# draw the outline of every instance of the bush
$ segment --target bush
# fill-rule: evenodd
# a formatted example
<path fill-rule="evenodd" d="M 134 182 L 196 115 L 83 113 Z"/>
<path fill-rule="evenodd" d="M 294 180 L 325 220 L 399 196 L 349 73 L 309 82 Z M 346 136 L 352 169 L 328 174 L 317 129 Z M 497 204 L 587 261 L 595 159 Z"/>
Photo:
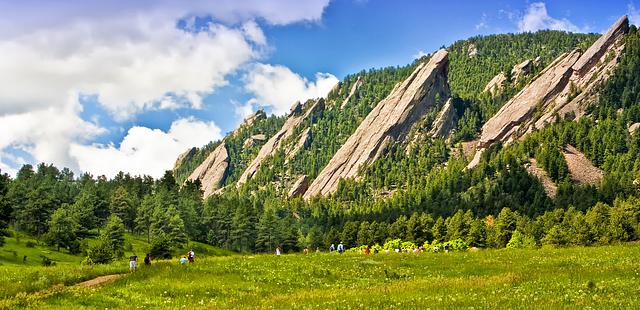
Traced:
<path fill-rule="evenodd" d="M 402 240 L 400 239 L 391 239 L 393 240 L 388 240 L 388 241 L 384 243 L 383 248 L 385 250 L 395 251 L 395 249 L 399 249 L 401 248 Z"/>
<path fill-rule="evenodd" d="M 55 266 L 56 264 L 57 263 L 46 256 L 42 255 L 41 256 L 42 260 L 41 261 L 42 266 L 46 266 L 44 267 L 51 266 Z"/>
<path fill-rule="evenodd" d="M 452 240 L 445 243 L 449 245 L 449 250 L 452 251 L 466 251 L 469 247 L 469 246 L 466 242 L 461 239 L 454 239 L 456 240 Z"/>
<path fill-rule="evenodd" d="M 171 259 L 172 257 L 171 246 L 169 241 L 163 233 L 161 233 L 152 240 L 151 247 L 148 253 L 153 257 L 157 259 Z"/>
<path fill-rule="evenodd" d="M 100 240 L 98 243 L 88 249 L 87 257 L 86 261 L 92 264 L 108 264 L 113 260 L 114 256 L 109 243 L 104 241 L 105 240 Z"/>
<path fill-rule="evenodd" d="M 30 240 L 26 242 L 25 245 L 28 248 L 34 248 L 37 244 L 37 243 L 31 240 Z"/>
<path fill-rule="evenodd" d="M 506 247 L 507 248 L 532 248 L 536 247 L 536 243 L 534 238 L 531 236 L 525 235 L 520 232 L 521 231 L 515 230 L 511 238 Z"/>

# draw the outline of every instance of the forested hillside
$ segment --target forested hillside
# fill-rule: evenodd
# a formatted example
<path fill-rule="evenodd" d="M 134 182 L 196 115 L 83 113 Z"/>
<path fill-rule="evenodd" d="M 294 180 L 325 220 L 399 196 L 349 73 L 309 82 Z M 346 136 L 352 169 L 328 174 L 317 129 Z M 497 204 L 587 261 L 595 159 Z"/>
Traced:
<path fill-rule="evenodd" d="M 160 179 L 122 174 L 111 180 L 87 175 L 76 177 L 68 170 L 40 164 L 36 169 L 26 164 L 13 179 L 5 175 L 0 178 L 0 226 L 5 232 L 8 226 L 73 252 L 93 255 L 106 248 L 107 255 L 118 253 L 118 245 L 109 242 L 114 231 L 125 230 L 148 237 L 156 250 L 161 252 L 191 239 L 238 251 L 270 251 L 280 244 L 287 252 L 307 247 L 324 247 L 342 241 L 348 247 L 386 243 L 397 239 L 419 245 L 430 245 L 448 242 L 480 247 L 522 247 L 606 244 L 640 239 L 640 206 L 638 176 L 640 169 L 640 139 L 634 129 L 640 121 L 640 35 L 633 25 L 624 38 L 624 51 L 610 78 L 597 88 L 599 95 L 585 116 L 566 115 L 558 122 L 532 132 L 505 147 L 498 143 L 489 147 L 475 169 L 466 169 L 469 159 L 458 142 L 475 139 L 482 125 L 510 98 L 562 53 L 589 46 L 598 36 L 549 31 L 477 37 L 455 43 L 449 47 L 449 85 L 457 119 L 452 135 L 447 138 L 436 138 L 426 135 L 443 102 L 429 110 L 406 139 L 388 145 L 380 157 L 369 166 L 363 167 L 359 178 L 342 181 L 333 195 L 306 200 L 286 195 L 292 184 L 300 175 L 314 179 L 372 109 L 421 63 L 429 61 L 426 57 L 406 66 L 363 71 L 349 76 L 327 96 L 324 109 L 301 123 L 280 149 L 265 159 L 254 176 L 237 189 L 235 183 L 265 142 L 258 141 L 246 147 L 245 141 L 253 135 L 264 134 L 267 139 L 279 131 L 286 118 L 271 116 L 239 129 L 225 138 L 230 160 L 222 194 L 203 199 L 198 183 L 184 181 L 220 142 L 213 142 L 202 148 Z M 573 146 L 603 172 L 602 180 L 594 184 L 576 182 L 562 153 Z M 498 94 L 483 90 L 488 82 L 502 71 L 509 77 L 513 67 L 527 59 L 532 60 L 532 69 L 513 82 L 508 80 Z M 549 196 L 540 180 L 526 169 L 534 158 L 557 188 L 557 194 Z M 289 152 L 306 128 L 310 134 L 302 149 L 293 155 Z M 83 245 L 83 239 L 98 236 L 105 242 L 93 248 Z"/>

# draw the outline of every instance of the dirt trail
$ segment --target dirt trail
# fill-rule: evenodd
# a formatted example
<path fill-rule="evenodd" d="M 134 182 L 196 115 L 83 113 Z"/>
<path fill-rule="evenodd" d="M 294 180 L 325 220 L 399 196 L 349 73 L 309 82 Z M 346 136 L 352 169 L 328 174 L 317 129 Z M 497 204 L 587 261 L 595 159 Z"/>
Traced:
<path fill-rule="evenodd" d="M 113 281 L 125 275 L 126 274 L 114 274 L 110 275 L 101 276 L 76 284 L 75 286 L 83 288 L 91 287 Z"/>

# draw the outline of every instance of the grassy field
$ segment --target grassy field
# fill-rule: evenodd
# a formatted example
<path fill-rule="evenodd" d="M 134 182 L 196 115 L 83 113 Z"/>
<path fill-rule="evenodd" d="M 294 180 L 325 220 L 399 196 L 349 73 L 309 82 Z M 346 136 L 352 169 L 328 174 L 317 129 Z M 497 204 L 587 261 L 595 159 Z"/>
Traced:
<path fill-rule="evenodd" d="M 11 289 L 2 283 L 0 307 L 9 308 L 35 307 L 49 309 L 87 308 L 91 309 L 122 308 L 132 309 L 227 308 L 438 308 L 608 308 L 613 309 L 640 308 L 640 244 L 628 244 L 616 246 L 581 248 L 526 250 L 488 250 L 475 252 L 428 254 L 380 254 L 369 256 L 357 254 L 336 255 L 324 254 L 274 256 L 270 255 L 211 257 L 199 260 L 193 265 L 181 266 L 175 261 L 158 262 L 106 285 L 91 288 L 65 287 L 48 293 L 27 294 Z M 123 267 L 111 265 L 91 270 L 94 274 L 100 268 L 122 271 Z M 55 266 L 51 270 L 69 267 Z"/>

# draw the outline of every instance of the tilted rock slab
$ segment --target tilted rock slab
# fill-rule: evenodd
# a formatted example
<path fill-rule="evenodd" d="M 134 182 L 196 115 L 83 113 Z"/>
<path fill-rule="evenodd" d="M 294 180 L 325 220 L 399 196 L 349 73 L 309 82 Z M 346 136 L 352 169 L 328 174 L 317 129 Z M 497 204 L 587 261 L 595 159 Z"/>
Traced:
<path fill-rule="evenodd" d="M 623 42 L 623 36 L 629 28 L 627 16 L 623 16 L 603 35 L 583 53 L 578 50 L 563 54 L 542 71 L 539 76 L 506 103 L 502 107 L 496 114 L 484 124 L 478 144 L 478 150 L 467 168 L 474 168 L 479 162 L 483 150 L 494 143 L 499 142 L 508 144 L 530 132 L 557 121 L 556 116 L 563 116 L 570 112 L 581 117 L 590 103 L 595 102 L 595 87 L 608 77 L 617 64 L 620 55 L 624 47 Z"/>
<path fill-rule="evenodd" d="M 176 171 L 182 164 L 185 160 L 188 160 L 193 157 L 196 153 L 197 152 L 197 148 L 195 147 L 193 147 L 179 155 L 174 165 L 173 171 Z"/>
<path fill-rule="evenodd" d="M 295 130 L 304 120 L 315 112 L 324 109 L 325 101 L 321 97 L 320 99 L 307 101 L 308 102 L 304 106 L 298 102 L 292 107 L 289 115 L 282 128 L 263 145 L 258 154 L 240 177 L 236 185 L 238 187 L 247 182 L 257 171 L 264 160 L 271 155 L 281 147 L 284 140 L 285 140 L 293 134 Z M 307 105 L 312 105 L 308 107 Z"/>
<path fill-rule="evenodd" d="M 215 191 L 219 189 L 224 179 L 229 162 L 229 156 L 226 148 L 226 144 L 222 141 L 208 156 L 192 173 L 187 180 L 193 181 L 200 180 L 202 190 L 205 198 L 211 196 Z"/>
<path fill-rule="evenodd" d="M 307 175 L 301 175 L 296 181 L 293 185 L 288 193 L 288 197 L 291 198 L 297 197 L 303 195 L 307 189 L 309 185 L 309 179 Z"/>
<path fill-rule="evenodd" d="M 341 105 L 341 108 L 344 108 L 348 103 L 351 98 L 363 83 L 363 82 L 360 76 L 359 75 L 356 81 L 351 88 L 350 92 Z"/>
<path fill-rule="evenodd" d="M 456 115 L 455 108 L 454 110 L 452 99 L 448 99 L 441 109 L 436 119 L 433 124 L 431 131 L 430 130 L 429 135 L 435 138 L 447 138 L 451 132 L 451 130 L 455 127 Z"/>
<path fill-rule="evenodd" d="M 356 177 L 360 168 L 374 162 L 387 145 L 404 136 L 411 128 L 414 123 L 421 118 L 428 108 L 436 105 L 436 95 L 447 99 L 449 91 L 447 82 L 448 64 L 448 52 L 442 48 L 432 56 L 427 64 L 421 63 L 407 79 L 393 89 L 391 93 L 376 106 L 367 116 L 355 131 L 336 153 L 314 181 L 304 195 L 305 200 L 315 196 L 333 193 L 336 189 L 340 179 Z"/>

